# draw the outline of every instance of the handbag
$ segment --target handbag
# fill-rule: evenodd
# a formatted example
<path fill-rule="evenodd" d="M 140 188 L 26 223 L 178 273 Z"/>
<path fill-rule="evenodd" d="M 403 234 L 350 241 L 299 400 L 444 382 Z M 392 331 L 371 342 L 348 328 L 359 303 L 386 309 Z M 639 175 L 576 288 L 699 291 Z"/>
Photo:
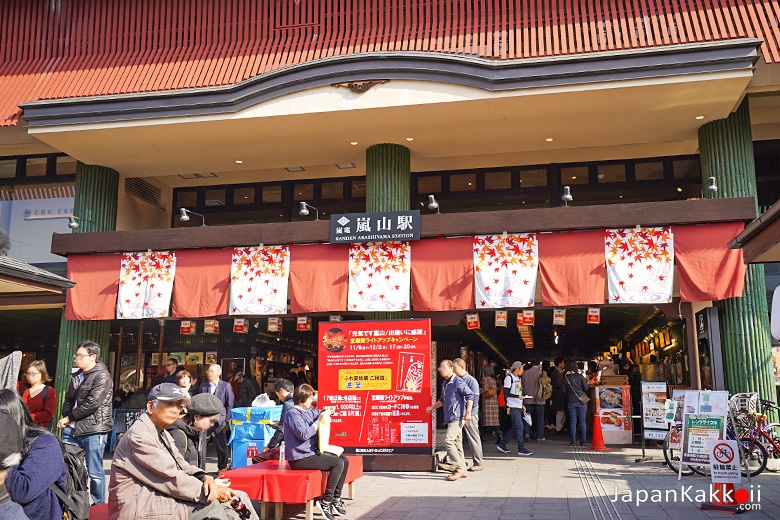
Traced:
<path fill-rule="evenodd" d="M 571 382 L 565 374 L 564 377 L 577 398 L 578 398 L 579 402 L 583 404 L 589 403 L 590 399 L 587 395 L 583 394 L 582 395 L 578 394 L 571 383 Z"/>
<path fill-rule="evenodd" d="M 495 397 L 496 396 L 495 383 L 489 387 L 486 391 L 481 394 L 483 398 L 487 399 L 491 399 Z"/>

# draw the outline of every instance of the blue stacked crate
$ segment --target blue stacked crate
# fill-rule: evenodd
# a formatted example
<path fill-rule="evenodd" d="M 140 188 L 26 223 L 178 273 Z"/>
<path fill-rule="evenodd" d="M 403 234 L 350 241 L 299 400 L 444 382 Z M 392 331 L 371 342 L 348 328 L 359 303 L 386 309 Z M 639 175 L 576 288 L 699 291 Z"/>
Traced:
<path fill-rule="evenodd" d="M 232 408 L 231 427 L 231 436 L 229 441 L 232 451 L 232 468 L 239 468 L 244 467 L 251 463 L 248 449 L 251 444 L 255 444 L 259 452 L 267 444 L 275 431 L 273 424 L 279 421 L 281 415 L 282 406 L 258 408 Z"/>

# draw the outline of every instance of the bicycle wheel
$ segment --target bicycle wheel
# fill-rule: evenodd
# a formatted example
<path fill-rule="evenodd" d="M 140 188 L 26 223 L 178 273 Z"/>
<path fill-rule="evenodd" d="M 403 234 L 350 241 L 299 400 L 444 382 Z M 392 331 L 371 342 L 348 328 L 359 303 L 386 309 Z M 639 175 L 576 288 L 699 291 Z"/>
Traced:
<path fill-rule="evenodd" d="M 679 447 L 672 447 L 671 437 L 676 434 L 679 443 L 679 436 L 681 433 L 681 428 L 678 426 L 672 426 L 666 436 L 663 443 L 663 452 L 666 463 L 670 469 L 677 473 L 679 472 L 680 462 L 680 454 Z M 682 469 L 682 474 L 687 476 L 693 474 L 693 470 L 690 466 L 684 465 Z"/>
<path fill-rule="evenodd" d="M 755 441 L 752 437 L 741 438 L 740 443 L 745 456 L 751 477 L 759 475 L 766 468 L 769 457 L 769 454 L 765 446 L 760 442 Z M 742 472 L 743 475 L 747 475 L 747 473 L 743 467 Z"/>
<path fill-rule="evenodd" d="M 763 431 L 769 438 L 762 436 L 761 438 L 761 442 L 767 450 L 769 457 L 766 469 L 767 471 L 776 472 L 780 469 L 780 423 L 772 423 L 764 426 Z"/>

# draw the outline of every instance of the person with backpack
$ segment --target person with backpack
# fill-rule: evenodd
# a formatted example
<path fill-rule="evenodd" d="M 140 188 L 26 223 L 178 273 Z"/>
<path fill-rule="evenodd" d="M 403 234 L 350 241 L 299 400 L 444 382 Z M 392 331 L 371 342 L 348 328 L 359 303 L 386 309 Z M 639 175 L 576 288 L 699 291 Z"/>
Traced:
<path fill-rule="evenodd" d="M 222 403 L 217 397 L 209 393 L 193 395 L 190 404 L 187 408 L 187 414 L 169 426 L 165 428 L 172 437 L 179 452 L 188 463 L 205 471 L 207 439 L 206 433 L 217 421 L 222 408 Z"/>
<path fill-rule="evenodd" d="M 545 441 L 545 402 L 552 394 L 552 387 L 550 378 L 542 371 L 538 362 L 532 362 L 525 369 L 522 376 L 522 387 L 525 395 L 532 396 L 525 399 L 524 404 L 528 412 L 532 418 L 532 426 L 525 422 L 524 430 L 527 436 L 538 441 Z"/>
<path fill-rule="evenodd" d="M 29 520 L 47 520 L 63 518 L 63 509 L 59 499 L 51 487 L 55 486 L 64 494 L 67 490 L 67 474 L 58 438 L 34 423 L 26 406 L 19 395 L 14 390 L 2 389 L 0 393 L 0 413 L 9 415 L 12 423 L 19 431 L 23 440 L 21 459 L 18 464 L 10 466 L 5 479 L 5 486 L 12 501 L 22 506 Z"/>
<path fill-rule="evenodd" d="M 23 390 L 22 398 L 29 410 L 33 421 L 39 426 L 43 428 L 50 429 L 53 418 L 56 411 L 57 398 L 54 389 L 46 385 L 52 380 L 47 371 L 45 362 L 41 360 L 35 360 L 28 365 L 25 372 L 25 376 L 28 386 Z"/>

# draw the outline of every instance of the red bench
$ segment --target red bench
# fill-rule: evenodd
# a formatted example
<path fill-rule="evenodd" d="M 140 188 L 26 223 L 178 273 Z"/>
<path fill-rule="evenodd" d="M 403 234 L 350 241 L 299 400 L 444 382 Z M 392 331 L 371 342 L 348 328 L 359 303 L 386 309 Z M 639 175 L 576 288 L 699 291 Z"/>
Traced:
<path fill-rule="evenodd" d="M 266 520 L 268 517 L 270 504 L 275 504 L 274 517 L 280 520 L 283 516 L 283 507 L 284 503 L 297 504 L 306 504 L 306 519 L 311 520 L 313 516 L 313 500 L 324 493 L 327 479 L 323 477 L 323 472 L 318 470 L 293 470 L 286 464 L 280 469 L 278 461 L 268 461 L 242 468 L 225 472 L 219 476 L 229 479 L 231 488 L 246 492 L 251 499 L 261 501 L 261 519 Z M 354 482 L 363 475 L 363 460 L 361 456 L 348 456 L 349 466 L 345 480 L 347 487 L 347 499 L 355 499 Z"/>
<path fill-rule="evenodd" d="M 94 505 L 90 507 L 89 516 L 89 520 L 108 520 L 109 518 L 108 503 L 102 503 L 104 504 Z"/>

